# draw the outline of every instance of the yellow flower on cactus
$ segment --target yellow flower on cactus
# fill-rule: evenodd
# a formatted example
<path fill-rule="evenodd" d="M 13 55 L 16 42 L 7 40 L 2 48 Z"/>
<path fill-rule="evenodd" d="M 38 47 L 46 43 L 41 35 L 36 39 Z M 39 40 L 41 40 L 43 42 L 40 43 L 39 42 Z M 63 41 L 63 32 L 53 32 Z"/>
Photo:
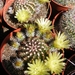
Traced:
<path fill-rule="evenodd" d="M 54 73 L 60 75 L 60 74 L 63 70 L 65 67 L 65 61 L 64 63 L 65 58 L 62 58 L 62 54 L 55 52 L 52 53 L 50 53 L 48 58 L 47 56 L 47 59 L 45 63 L 46 67 L 47 66 L 51 73 L 52 75 Z"/>
<path fill-rule="evenodd" d="M 27 29 L 27 30 L 31 35 L 32 31 L 33 33 L 36 27 L 34 24 L 24 24 L 23 27 Z"/>
<path fill-rule="evenodd" d="M 41 3 L 45 3 L 50 1 L 48 0 L 38 0 L 40 4 Z"/>
<path fill-rule="evenodd" d="M 67 40 L 67 36 L 63 33 L 61 35 L 60 31 L 55 37 L 55 39 L 53 43 L 54 47 L 60 50 L 61 49 L 65 48 L 69 48 L 70 46 L 70 44 L 68 43 L 70 43 L 68 39 Z"/>
<path fill-rule="evenodd" d="M 19 22 L 24 23 L 22 22 L 27 22 L 31 16 L 31 15 L 28 10 L 27 10 L 23 8 L 18 10 L 17 11 L 15 15 L 15 17 Z"/>
<path fill-rule="evenodd" d="M 24 40 L 25 37 L 23 33 L 21 32 L 17 32 L 16 35 L 16 39 L 17 37 L 18 41 L 20 41 Z"/>
<path fill-rule="evenodd" d="M 35 34 L 35 28 L 36 28 L 35 24 L 24 24 L 23 27 L 26 28 L 26 35 L 29 37 L 33 37 Z"/>
<path fill-rule="evenodd" d="M 39 60 L 41 59 L 37 59 L 31 63 L 28 63 L 28 67 L 29 66 L 27 71 L 23 72 L 26 73 L 28 73 L 30 75 L 49 75 L 47 71 L 47 69 L 43 62 L 44 61 Z"/>
<path fill-rule="evenodd" d="M 14 67 L 14 68 L 18 69 L 22 69 L 24 66 L 23 60 L 19 58 L 18 58 L 12 63 Z"/>
<path fill-rule="evenodd" d="M 36 20 L 35 22 L 37 23 L 39 31 L 41 32 L 39 33 L 44 33 L 52 31 L 50 30 L 53 29 L 53 26 L 51 25 L 52 23 L 49 19 L 45 18 L 47 19 L 41 17 L 41 18 Z"/>

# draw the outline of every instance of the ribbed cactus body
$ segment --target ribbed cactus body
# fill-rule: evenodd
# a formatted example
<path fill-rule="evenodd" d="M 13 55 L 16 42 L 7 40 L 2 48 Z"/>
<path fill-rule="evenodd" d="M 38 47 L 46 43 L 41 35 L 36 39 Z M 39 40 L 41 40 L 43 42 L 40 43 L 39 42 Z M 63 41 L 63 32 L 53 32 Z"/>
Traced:
<path fill-rule="evenodd" d="M 63 13 L 59 21 L 60 30 L 65 33 L 70 41 L 71 47 L 75 48 L 75 9 L 70 9 L 72 10 L 69 10 Z"/>
<path fill-rule="evenodd" d="M 17 56 L 20 58 L 21 58 L 26 61 L 29 60 L 29 61 L 37 59 L 42 59 L 43 61 L 46 57 L 47 53 L 49 49 L 49 48 L 45 42 L 43 40 L 36 37 L 34 38 L 30 38 L 26 41 L 21 42 L 21 46 L 19 46 L 19 48 L 20 50 L 15 51 L 17 52 Z"/>
<path fill-rule="evenodd" d="M 24 8 L 30 12 L 31 13 L 35 11 L 35 3 L 25 0 L 15 0 L 14 5 L 15 12 L 17 12 L 17 10 Z"/>
<path fill-rule="evenodd" d="M 42 17 L 46 18 L 48 13 L 48 9 L 46 3 L 42 4 L 41 4 L 36 0 L 15 0 L 14 3 L 13 7 L 14 5 L 14 9 L 15 13 L 19 10 L 21 10 L 23 8 L 28 11 L 31 15 L 30 19 L 28 19 L 28 21 L 32 21 L 31 22 L 38 18 L 40 18 L 41 15 Z"/>
<path fill-rule="evenodd" d="M 66 6 L 71 5 L 75 5 L 75 0 L 54 0 L 60 4 L 64 5 L 64 6 L 68 5 Z"/>

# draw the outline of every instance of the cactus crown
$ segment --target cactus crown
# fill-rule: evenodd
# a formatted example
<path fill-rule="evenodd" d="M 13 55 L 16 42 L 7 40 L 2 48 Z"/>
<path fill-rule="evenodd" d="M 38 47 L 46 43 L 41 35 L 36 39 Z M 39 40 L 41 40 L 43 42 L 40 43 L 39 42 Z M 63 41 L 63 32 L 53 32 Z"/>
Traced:
<path fill-rule="evenodd" d="M 49 48 L 48 47 L 43 40 L 36 38 L 30 38 L 30 40 L 29 38 L 27 42 L 25 41 L 26 42 L 23 41 L 21 46 L 19 46 L 20 48 L 20 50 L 17 50 L 17 56 L 22 58 L 23 60 L 27 61 L 29 59 L 31 60 L 29 61 L 34 60 L 37 58 L 39 58 L 43 60 L 46 58 L 45 55 L 46 53 L 46 56 Z"/>

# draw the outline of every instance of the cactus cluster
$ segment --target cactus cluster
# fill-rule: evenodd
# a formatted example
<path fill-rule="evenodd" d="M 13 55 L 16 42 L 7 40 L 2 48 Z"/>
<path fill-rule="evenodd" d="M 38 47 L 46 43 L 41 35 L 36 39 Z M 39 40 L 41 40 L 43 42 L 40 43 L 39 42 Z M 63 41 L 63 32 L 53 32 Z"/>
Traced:
<path fill-rule="evenodd" d="M 15 51 L 17 59 L 12 63 L 14 67 L 14 68 L 19 69 L 24 69 L 24 67 L 26 64 L 24 64 L 24 62 L 27 63 L 27 68 L 26 68 L 24 72 L 26 75 L 26 73 L 30 75 L 37 75 L 35 74 L 40 75 L 42 72 L 42 75 L 46 75 L 45 74 L 49 75 L 51 72 L 51 74 L 55 73 L 56 74 L 60 74 L 63 70 L 65 67 L 65 61 L 64 63 L 65 58 L 63 58 L 61 53 L 57 53 L 61 50 L 65 48 L 69 48 L 70 44 L 69 46 L 69 41 L 66 36 L 65 33 L 60 33 L 60 32 L 55 35 L 55 37 L 52 36 L 53 31 L 52 33 L 52 31 L 54 27 L 53 26 L 50 20 L 46 18 L 41 18 L 43 17 L 36 19 L 33 23 L 29 22 L 30 23 L 25 23 L 19 32 L 15 32 L 13 33 L 13 37 L 11 38 L 14 38 L 10 40 L 11 42 L 10 47 L 11 45 L 11 50 L 13 49 Z M 35 72 L 33 72 L 34 70 L 35 67 Z M 41 69 L 38 69 L 39 68 Z"/>
<path fill-rule="evenodd" d="M 64 33 L 60 33 L 60 32 L 56 34 L 54 38 L 52 34 L 54 34 L 52 30 L 53 30 L 54 26 L 50 20 L 46 18 L 41 17 L 39 18 L 34 20 L 34 22 L 32 22 L 24 23 L 21 29 L 19 29 L 21 30 L 17 32 L 13 32 L 12 39 L 11 37 L 9 42 L 10 47 L 10 51 L 11 50 L 15 51 L 16 57 L 15 55 L 16 59 L 12 62 L 13 67 L 18 70 L 19 69 L 20 71 L 20 69 L 24 71 L 25 74 L 34 75 L 46 75 L 44 74 L 49 75 L 54 73 L 56 74 L 60 74 L 63 70 L 65 68 L 65 64 L 64 60 L 66 59 L 63 58 L 61 53 L 57 53 L 61 51 L 60 50 L 65 48 L 69 48 L 69 41 Z M 35 71 L 34 73 L 34 69 L 35 67 Z"/>
<path fill-rule="evenodd" d="M 75 48 L 75 15 L 74 17 L 75 13 L 75 8 L 74 8 L 72 9 L 71 9 L 65 12 L 63 12 L 59 21 L 58 26 L 59 26 L 61 31 L 64 32 L 64 33 L 67 37 L 70 42 L 70 46 L 73 48 Z"/>
<path fill-rule="evenodd" d="M 15 33 L 17 34 L 13 36 L 15 37 L 14 38 L 15 40 L 14 40 L 10 41 L 12 42 L 11 46 L 15 49 L 12 50 L 16 50 L 15 53 L 16 53 L 16 57 L 17 57 L 13 63 L 12 61 L 12 63 L 14 67 L 14 68 L 19 69 L 24 69 L 24 74 L 34 75 L 38 74 L 36 75 L 40 75 L 42 72 L 42 75 L 46 75 L 45 74 L 49 75 L 51 74 L 49 73 L 54 74 L 52 73 L 59 74 L 65 69 L 65 61 L 64 63 L 65 58 L 62 57 L 63 55 L 57 51 L 60 49 L 58 48 L 59 44 L 57 44 L 57 42 L 55 42 L 56 44 L 55 45 L 57 46 L 54 46 L 54 49 L 51 49 L 51 46 L 50 46 L 46 43 L 44 39 L 37 37 L 33 36 L 35 37 L 26 37 L 26 34 L 24 32 L 24 28 L 23 31 Z M 59 39 L 58 43 L 60 43 L 62 46 L 62 42 L 61 44 L 60 41 L 63 42 L 64 47 L 63 48 L 65 48 L 69 45 L 65 45 L 69 43 L 67 43 L 68 41 L 66 43 L 66 38 L 64 34 L 61 34 L 61 36 L 59 31 L 58 36 L 59 34 L 58 39 Z M 25 65 L 24 62 L 28 64 L 26 71 L 24 68 Z M 53 41 L 57 41 L 57 39 L 56 39 Z M 15 44 L 15 41 L 16 40 L 17 41 Z M 35 71 L 34 73 L 34 69 L 35 67 Z M 21 40 L 18 39 L 22 38 L 21 39 Z M 62 47 L 60 48 L 61 50 L 62 48 Z M 66 44 L 64 44 L 65 42 Z M 22 37 L 23 36 L 25 37 Z M 61 41 L 62 40 L 64 41 Z M 55 51 L 52 51 L 53 50 Z"/>

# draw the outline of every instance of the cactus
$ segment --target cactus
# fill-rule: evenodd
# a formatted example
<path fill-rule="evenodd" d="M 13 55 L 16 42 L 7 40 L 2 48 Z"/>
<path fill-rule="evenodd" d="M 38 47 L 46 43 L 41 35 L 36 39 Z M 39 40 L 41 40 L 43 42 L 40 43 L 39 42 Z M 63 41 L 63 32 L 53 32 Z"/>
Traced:
<path fill-rule="evenodd" d="M 49 54 L 47 53 L 49 48 L 48 47 L 44 41 L 43 40 L 36 37 L 34 38 L 29 38 L 28 41 L 26 41 L 20 42 L 23 44 L 19 46 L 19 49 L 21 49 L 16 51 L 18 57 L 24 59 L 22 60 L 29 61 L 27 60 L 31 61 L 39 58 L 39 59 L 43 60 L 47 57 L 45 56 Z"/>
<path fill-rule="evenodd" d="M 47 16 L 48 11 L 46 3 L 42 4 L 41 5 L 38 1 L 34 0 L 28 1 L 30 0 L 15 0 L 14 3 L 14 4 L 15 18 L 20 22 L 22 23 L 30 21 L 32 22 L 33 21 L 37 18 L 40 18 L 40 16 L 44 17 L 48 17 Z M 45 10 L 47 11 L 44 11 Z M 25 19 L 25 17 L 26 17 L 26 18 Z"/>
<path fill-rule="evenodd" d="M 32 14 L 35 10 L 35 3 L 29 2 L 30 1 L 20 0 L 15 0 L 14 5 L 15 15 L 15 19 L 16 17 L 18 21 L 22 23 L 25 22 L 27 22 L 30 18 Z"/>
<path fill-rule="evenodd" d="M 61 17 L 59 21 L 58 26 L 59 26 L 61 31 L 64 32 L 64 33 L 67 37 L 70 42 L 71 47 L 74 48 L 75 48 L 75 9 L 74 8 L 72 9 L 62 13 Z"/>
<path fill-rule="evenodd" d="M 16 0 L 14 1 L 14 9 L 15 9 L 15 13 L 17 10 L 24 8 L 24 9 L 29 10 L 30 13 L 31 13 L 31 9 L 33 11 L 35 10 L 35 3 L 34 2 L 33 3 L 31 1 L 28 1 L 28 0 Z M 30 9 L 30 10 L 29 9 Z"/>
<path fill-rule="evenodd" d="M 50 53 L 48 58 L 47 56 L 47 60 L 45 62 L 46 66 L 47 66 L 51 73 L 52 75 L 54 73 L 60 75 L 60 74 L 63 70 L 64 68 L 65 70 L 65 61 L 64 63 L 65 58 L 62 58 L 62 54 L 55 52 L 52 53 Z"/>

